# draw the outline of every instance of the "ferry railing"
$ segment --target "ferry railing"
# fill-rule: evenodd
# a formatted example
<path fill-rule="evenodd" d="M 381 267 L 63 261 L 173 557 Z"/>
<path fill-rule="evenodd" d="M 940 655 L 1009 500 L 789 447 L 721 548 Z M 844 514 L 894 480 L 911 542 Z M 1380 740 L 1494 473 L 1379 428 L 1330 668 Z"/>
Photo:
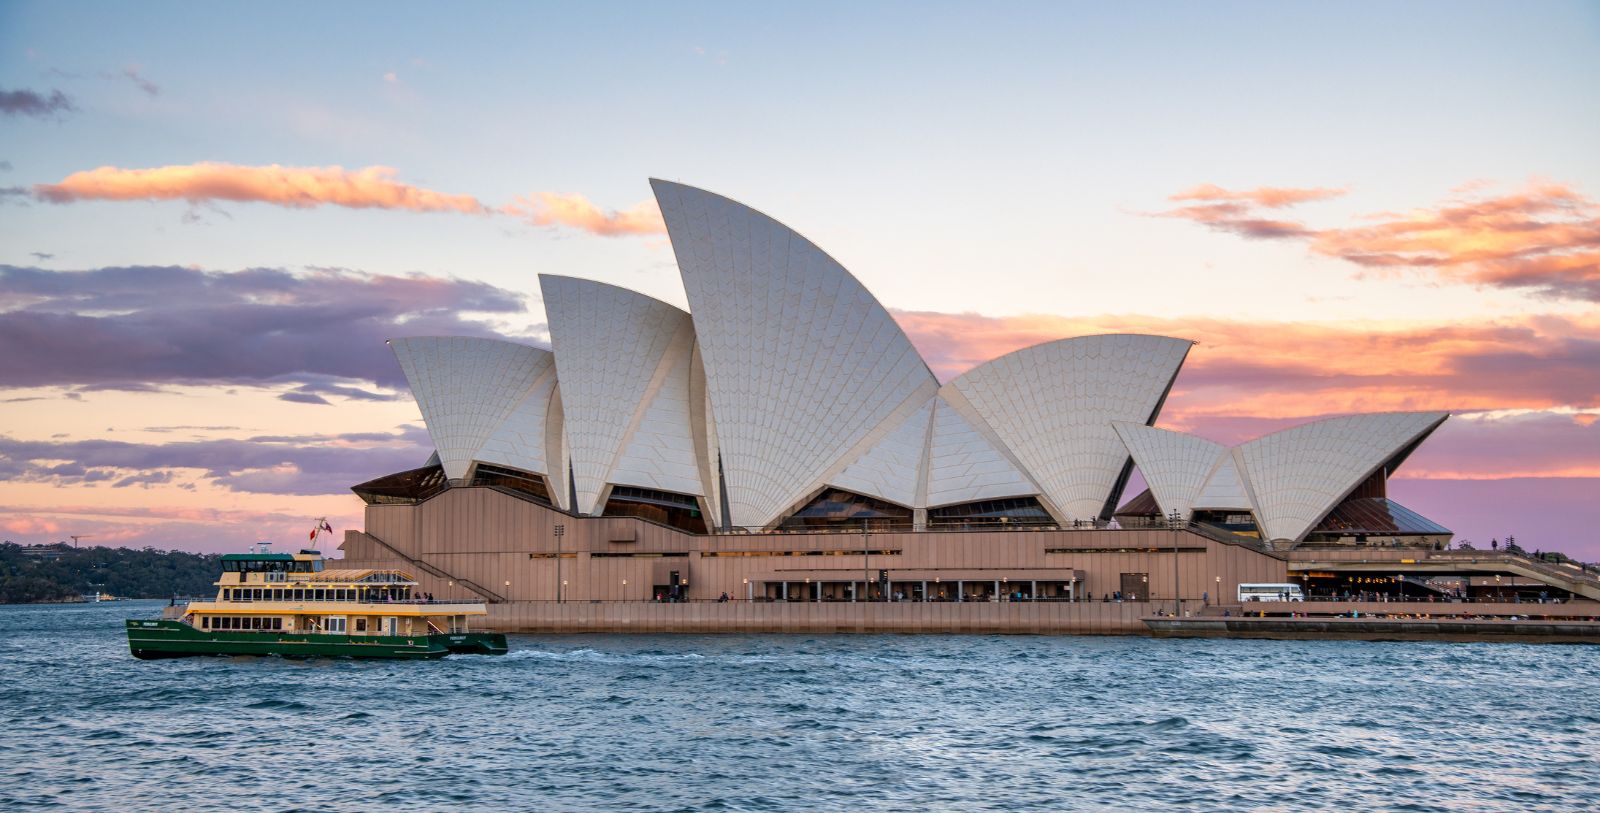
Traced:
<path fill-rule="evenodd" d="M 222 599 L 221 603 L 228 604 L 276 603 L 281 604 L 341 604 L 410 605 L 447 605 L 478 604 L 485 603 L 481 600 L 459 599 L 365 599 L 361 598 L 347 599 L 324 598 L 320 599 L 310 598 L 263 598 L 259 599 L 243 597 Z M 214 601 L 214 598 L 184 600 L 186 601 Z"/>

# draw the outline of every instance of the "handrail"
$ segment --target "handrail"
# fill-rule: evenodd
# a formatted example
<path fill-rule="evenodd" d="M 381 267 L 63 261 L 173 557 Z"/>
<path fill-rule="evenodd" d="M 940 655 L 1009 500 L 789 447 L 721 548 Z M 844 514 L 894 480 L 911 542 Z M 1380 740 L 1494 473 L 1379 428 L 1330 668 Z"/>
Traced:
<path fill-rule="evenodd" d="M 371 540 L 390 552 L 433 576 L 455 582 L 487 599 L 491 603 L 505 603 L 506 599 L 498 594 L 467 579 L 454 576 L 422 560 L 414 558 L 377 537 L 365 531 L 349 531 Z"/>

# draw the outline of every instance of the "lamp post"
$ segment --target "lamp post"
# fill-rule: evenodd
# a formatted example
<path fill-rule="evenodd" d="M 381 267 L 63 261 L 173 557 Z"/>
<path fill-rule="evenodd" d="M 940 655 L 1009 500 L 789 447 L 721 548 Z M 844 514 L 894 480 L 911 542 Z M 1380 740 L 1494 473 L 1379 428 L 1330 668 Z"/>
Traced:
<path fill-rule="evenodd" d="M 868 538 L 868 520 L 864 516 L 862 525 L 863 562 L 863 584 L 862 586 L 864 595 L 861 600 L 870 600 L 870 590 L 869 586 L 870 574 L 870 552 Z"/>
<path fill-rule="evenodd" d="M 1179 554 L 1179 526 L 1182 520 L 1182 516 L 1177 509 L 1173 509 L 1168 516 L 1170 527 L 1172 531 L 1173 545 L 1174 598 L 1175 608 L 1174 617 L 1181 617 L 1181 593 L 1179 589 L 1179 566 L 1178 562 Z"/>
<path fill-rule="evenodd" d="M 1214 576 L 1215 586 L 1215 597 L 1217 598 L 1219 606 L 1221 604 L 1220 581 L 1221 581 L 1220 576 Z"/>
<path fill-rule="evenodd" d="M 556 523 L 553 528 L 553 532 L 556 542 L 556 566 L 557 598 L 558 604 L 564 600 L 564 590 L 561 589 L 565 582 L 562 578 L 562 559 L 561 554 L 562 538 L 564 535 L 564 524 L 560 523 Z"/>

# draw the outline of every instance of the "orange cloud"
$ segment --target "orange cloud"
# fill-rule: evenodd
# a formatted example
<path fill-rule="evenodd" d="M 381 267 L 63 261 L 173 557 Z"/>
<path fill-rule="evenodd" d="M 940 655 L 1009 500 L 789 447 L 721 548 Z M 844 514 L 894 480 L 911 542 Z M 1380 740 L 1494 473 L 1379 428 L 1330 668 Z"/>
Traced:
<path fill-rule="evenodd" d="M 1258 239 L 1304 239 L 1314 253 L 1347 261 L 1365 269 L 1388 270 L 1407 269 L 1431 274 L 1451 282 L 1527 290 L 1542 296 L 1600 301 L 1600 205 L 1563 184 L 1535 181 L 1522 190 L 1499 196 L 1485 195 L 1479 183 L 1456 189 L 1456 197 L 1433 207 L 1406 212 L 1368 215 L 1369 225 L 1317 229 L 1299 221 L 1263 218 L 1259 209 L 1277 209 L 1341 194 L 1341 190 L 1264 188 L 1237 192 L 1206 185 L 1172 195 L 1171 200 L 1201 203 L 1154 214 L 1190 220 L 1220 231 Z"/>
<path fill-rule="evenodd" d="M 143 169 L 124 169 L 110 166 L 74 173 L 57 183 L 36 185 L 33 190 L 37 198 L 57 204 L 88 200 L 184 200 L 194 203 L 217 201 L 259 202 L 292 208 L 309 208 L 325 205 L 431 212 L 487 213 L 488 209 L 473 196 L 442 193 L 394 181 L 395 169 L 378 165 L 350 171 L 340 167 L 243 166 L 220 163 L 202 163 Z"/>
<path fill-rule="evenodd" d="M 602 209 L 582 195 L 547 192 L 535 192 L 501 208 L 502 212 L 524 219 L 536 226 L 560 225 L 583 230 L 601 236 L 615 236 L 665 233 L 665 223 L 654 201 L 645 201 L 622 211 Z"/>
<path fill-rule="evenodd" d="M 1600 206 L 1563 184 L 1535 183 L 1519 192 L 1497 197 L 1457 200 L 1435 208 L 1382 217 L 1371 226 L 1329 229 L 1318 232 L 1310 244 L 1313 251 L 1370 268 L 1427 269 L 1451 281 L 1500 287 L 1533 289 L 1536 293 L 1600 301 Z"/>

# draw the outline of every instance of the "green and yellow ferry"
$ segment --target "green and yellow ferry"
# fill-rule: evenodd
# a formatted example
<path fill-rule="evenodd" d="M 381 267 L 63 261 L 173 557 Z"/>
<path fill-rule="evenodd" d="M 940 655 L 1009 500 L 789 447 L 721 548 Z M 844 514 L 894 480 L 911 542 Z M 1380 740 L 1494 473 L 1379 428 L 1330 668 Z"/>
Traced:
<path fill-rule="evenodd" d="M 339 657 L 397 659 L 439 658 L 452 653 L 503 654 L 508 650 L 504 634 L 469 630 L 468 619 L 488 614 L 483 602 L 435 599 L 416 590 L 418 583 L 405 571 L 369 569 L 350 570 L 328 569 L 319 551 L 307 549 L 294 554 L 270 552 L 264 544 L 247 554 L 224 554 L 216 599 L 166 607 L 161 619 L 128 619 L 125 626 L 132 655 L 142 659 L 211 655 L 276 655 L 288 657 Z"/>

